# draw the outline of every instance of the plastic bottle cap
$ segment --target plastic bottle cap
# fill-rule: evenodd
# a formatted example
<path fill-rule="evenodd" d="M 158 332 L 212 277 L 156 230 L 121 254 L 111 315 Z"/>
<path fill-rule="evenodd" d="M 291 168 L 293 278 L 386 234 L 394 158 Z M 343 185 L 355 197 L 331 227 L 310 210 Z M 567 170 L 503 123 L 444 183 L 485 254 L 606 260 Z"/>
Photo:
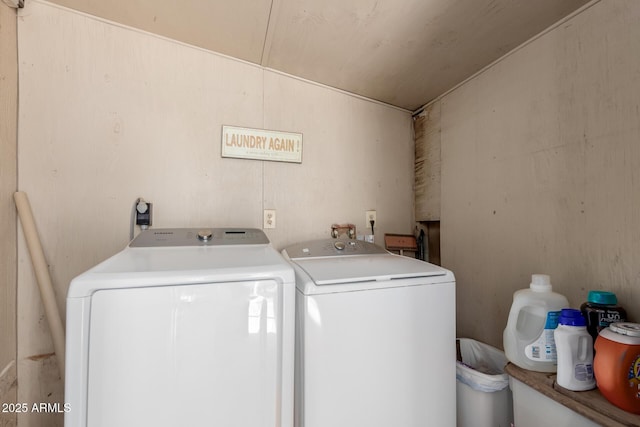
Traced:
<path fill-rule="evenodd" d="M 550 282 L 550 276 L 545 274 L 533 274 L 531 280 L 530 289 L 535 292 L 548 292 L 552 290 L 552 286 Z"/>
<path fill-rule="evenodd" d="M 614 323 L 609 325 L 609 329 L 614 332 L 624 335 L 635 337 L 640 337 L 640 324 L 624 322 Z"/>
<path fill-rule="evenodd" d="M 589 291 L 587 301 L 588 303 L 592 303 L 606 305 L 617 305 L 617 298 L 615 294 L 611 292 L 605 291 L 600 291 L 596 290 L 594 291 Z"/>
<path fill-rule="evenodd" d="M 568 308 L 563 308 L 561 312 L 559 319 L 559 324 L 563 325 L 574 326 L 586 326 L 586 321 L 582 314 L 580 310 Z"/>

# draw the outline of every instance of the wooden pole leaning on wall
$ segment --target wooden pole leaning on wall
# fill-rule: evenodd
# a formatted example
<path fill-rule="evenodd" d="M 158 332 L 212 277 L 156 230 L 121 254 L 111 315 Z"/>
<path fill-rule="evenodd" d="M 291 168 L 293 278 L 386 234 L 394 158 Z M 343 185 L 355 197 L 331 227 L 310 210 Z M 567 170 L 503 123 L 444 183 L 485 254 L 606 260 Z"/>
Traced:
<path fill-rule="evenodd" d="M 55 352 L 62 380 L 64 381 L 65 377 L 65 333 L 58 308 L 52 283 L 44 254 L 35 224 L 31 208 L 26 193 L 22 192 L 15 192 L 14 198 L 27 245 L 29 251 L 44 307 L 45 313 L 50 329 Z"/>

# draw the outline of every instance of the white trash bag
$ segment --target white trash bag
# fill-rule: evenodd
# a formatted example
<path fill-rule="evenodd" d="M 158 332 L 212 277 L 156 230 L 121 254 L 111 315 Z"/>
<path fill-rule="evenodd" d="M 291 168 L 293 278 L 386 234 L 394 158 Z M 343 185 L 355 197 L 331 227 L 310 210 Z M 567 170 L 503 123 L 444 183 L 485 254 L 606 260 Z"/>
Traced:
<path fill-rule="evenodd" d="M 456 376 L 457 380 L 477 391 L 486 392 L 495 392 L 500 391 L 509 386 L 509 376 L 503 371 L 508 361 L 503 352 L 491 346 L 471 339 L 463 338 L 458 338 L 457 343 L 459 349 L 458 354 L 458 359 L 456 369 Z"/>

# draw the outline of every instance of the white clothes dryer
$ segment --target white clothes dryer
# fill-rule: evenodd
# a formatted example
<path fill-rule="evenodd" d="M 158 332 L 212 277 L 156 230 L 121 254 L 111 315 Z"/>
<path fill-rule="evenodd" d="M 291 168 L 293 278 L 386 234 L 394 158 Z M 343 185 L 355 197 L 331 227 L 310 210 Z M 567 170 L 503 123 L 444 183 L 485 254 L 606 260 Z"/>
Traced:
<path fill-rule="evenodd" d="M 390 427 L 416 427 L 421 426 L 454 427 L 456 423 L 455 279 L 452 272 L 419 260 L 392 254 L 373 244 L 362 241 L 329 239 L 292 245 L 283 250 L 283 255 L 291 261 L 296 273 L 296 325 L 295 426 L 300 427 Z"/>
<path fill-rule="evenodd" d="M 232 426 L 291 427 L 293 422 L 294 325 L 295 279 L 293 269 L 271 245 L 262 231 L 254 229 L 157 229 L 144 231 L 122 251 L 73 280 L 67 294 L 66 401 L 71 410 L 65 414 L 65 427 L 119 427 Z"/>

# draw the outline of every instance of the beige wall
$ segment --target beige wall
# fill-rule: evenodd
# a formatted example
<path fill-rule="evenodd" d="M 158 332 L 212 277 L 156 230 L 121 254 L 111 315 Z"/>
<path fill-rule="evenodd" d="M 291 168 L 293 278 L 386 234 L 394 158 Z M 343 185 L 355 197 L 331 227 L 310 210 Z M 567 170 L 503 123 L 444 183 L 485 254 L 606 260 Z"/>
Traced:
<path fill-rule="evenodd" d="M 458 280 L 458 331 L 460 336 L 468 336 L 502 348 L 502 335 L 514 291 L 528 286 L 531 273 L 549 273 L 556 291 L 566 295 L 572 307 L 579 307 L 591 289 L 605 289 L 615 292 L 633 321 L 640 322 L 640 142 L 640 57 L 637 53 L 640 39 L 640 4 L 635 0 L 603 0 L 512 54 L 439 100 L 441 111 L 442 187 L 442 263 L 454 271 Z"/>
<path fill-rule="evenodd" d="M 277 249 L 301 240 L 329 237 L 331 223 L 351 222 L 364 229 L 365 210 L 377 209 L 379 236 L 385 232 L 410 233 L 413 227 L 413 148 L 410 113 L 164 39 L 117 26 L 35 0 L 28 2 L 19 19 L 20 87 L 19 187 L 29 195 L 62 313 L 69 280 L 124 247 L 128 243 L 130 214 L 135 198 L 141 196 L 154 203 L 154 227 L 242 226 L 261 227 L 264 208 L 277 210 L 277 228 L 266 232 Z M 19 234 L 19 264 L 19 400 L 35 402 L 61 401 L 63 389 L 57 373 L 50 340 L 25 244 Z M 229 159 L 219 157 L 222 124 L 300 132 L 304 134 L 303 163 L 296 164 Z M 62 425 L 60 415 L 30 414 L 19 419 L 21 426 Z"/>
<path fill-rule="evenodd" d="M 17 163 L 16 159 L 17 127 L 17 88 L 18 82 L 16 12 L 0 1 L 0 220 L 0 368 L 0 403 L 16 403 L 16 283 L 16 212 L 12 196 L 17 187 Z M 15 414 L 2 411 L 0 415 L 0 426 L 15 426 L 16 419 Z"/>

